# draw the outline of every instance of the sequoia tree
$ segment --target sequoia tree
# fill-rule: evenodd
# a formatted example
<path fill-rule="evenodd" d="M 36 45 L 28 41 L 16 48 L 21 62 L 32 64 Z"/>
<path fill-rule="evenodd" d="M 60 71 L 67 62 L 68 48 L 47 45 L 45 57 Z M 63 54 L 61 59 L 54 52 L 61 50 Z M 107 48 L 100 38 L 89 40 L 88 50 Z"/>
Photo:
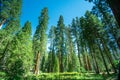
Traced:
<path fill-rule="evenodd" d="M 47 39 L 46 30 L 47 32 L 48 22 L 48 9 L 46 8 L 44 8 L 41 13 L 41 16 L 39 18 L 39 23 L 36 29 L 35 33 L 33 37 L 33 48 L 35 55 L 35 68 L 34 72 L 35 74 L 39 74 L 40 68 L 40 63 L 44 54 L 45 54 L 47 49 L 46 50 L 47 46 L 47 42 L 46 44 Z"/>

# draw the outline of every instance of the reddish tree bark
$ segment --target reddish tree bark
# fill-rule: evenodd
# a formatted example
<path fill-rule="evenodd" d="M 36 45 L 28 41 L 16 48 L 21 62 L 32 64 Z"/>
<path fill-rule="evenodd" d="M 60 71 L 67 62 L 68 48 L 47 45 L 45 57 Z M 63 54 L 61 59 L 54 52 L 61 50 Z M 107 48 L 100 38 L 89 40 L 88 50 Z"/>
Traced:
<path fill-rule="evenodd" d="M 37 55 L 35 67 L 35 70 L 34 72 L 37 76 L 39 74 L 40 64 L 40 53 L 38 51 Z"/>

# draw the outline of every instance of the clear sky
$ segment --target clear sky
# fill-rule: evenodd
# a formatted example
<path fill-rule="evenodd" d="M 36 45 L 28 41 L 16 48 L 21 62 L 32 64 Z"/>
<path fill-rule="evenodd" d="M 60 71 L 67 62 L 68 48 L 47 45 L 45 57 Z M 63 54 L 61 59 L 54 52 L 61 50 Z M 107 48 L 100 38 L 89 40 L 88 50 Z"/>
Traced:
<path fill-rule="evenodd" d="M 38 26 L 38 18 L 40 15 L 41 11 L 44 7 L 48 7 L 49 13 L 49 23 L 48 27 L 50 28 L 53 24 L 54 25 L 56 26 L 60 15 L 63 15 L 64 19 L 64 22 L 66 26 L 71 23 L 72 19 L 76 17 L 77 16 L 79 17 L 84 15 L 86 11 L 87 10 L 91 10 L 91 9 L 93 5 L 93 4 L 88 2 L 84 0 L 23 0 L 22 12 L 21 19 L 21 25 L 23 26 L 26 21 L 29 20 L 32 24 L 32 33 L 33 35 L 36 29 L 37 24 Z"/>

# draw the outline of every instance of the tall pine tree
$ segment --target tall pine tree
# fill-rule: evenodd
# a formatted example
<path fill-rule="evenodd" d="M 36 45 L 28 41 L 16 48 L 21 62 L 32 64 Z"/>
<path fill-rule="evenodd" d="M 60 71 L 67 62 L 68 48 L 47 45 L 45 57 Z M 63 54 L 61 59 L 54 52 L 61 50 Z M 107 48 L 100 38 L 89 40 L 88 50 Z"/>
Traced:
<path fill-rule="evenodd" d="M 40 64 L 44 54 L 46 53 L 47 47 L 47 41 L 46 43 L 47 39 L 47 34 L 46 33 L 48 25 L 48 18 L 49 20 L 48 13 L 48 9 L 46 8 L 44 8 L 41 13 L 41 16 L 39 18 L 39 23 L 36 29 L 36 31 L 33 38 L 33 48 L 35 55 L 35 68 L 34 72 L 35 74 L 39 74 L 40 68 Z"/>
<path fill-rule="evenodd" d="M 57 26 L 57 34 L 56 32 L 57 36 L 56 38 L 57 44 L 56 42 L 57 46 L 57 53 L 59 61 L 59 68 L 60 72 L 63 72 L 64 70 L 64 62 L 63 64 L 65 51 L 64 48 L 65 50 L 64 36 L 64 29 L 65 31 L 64 27 L 65 28 L 63 16 L 61 15 L 60 14 L 59 20 Z"/>

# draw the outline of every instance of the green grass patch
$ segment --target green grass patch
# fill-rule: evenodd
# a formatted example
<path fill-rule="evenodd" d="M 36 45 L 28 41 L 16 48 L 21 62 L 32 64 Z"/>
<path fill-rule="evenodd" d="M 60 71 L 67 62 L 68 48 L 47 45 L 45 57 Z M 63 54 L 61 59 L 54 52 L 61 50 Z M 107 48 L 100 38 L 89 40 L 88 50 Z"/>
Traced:
<path fill-rule="evenodd" d="M 87 79 L 92 80 L 105 80 L 105 77 L 99 74 L 89 73 L 78 73 L 74 72 L 70 73 L 66 72 L 64 73 L 42 73 L 37 76 L 33 75 L 29 75 L 26 79 L 27 80 L 83 80 Z"/>
<path fill-rule="evenodd" d="M 66 72 L 62 73 L 42 73 L 38 75 L 34 75 L 34 74 L 29 75 L 23 79 L 26 80 L 116 80 L 116 78 L 117 74 L 112 74 L 108 75 L 106 74 L 102 75 L 102 74 L 89 73 L 85 73 L 71 72 Z M 6 75 L 4 72 L 0 72 L 0 80 L 7 80 L 5 79 Z"/>

